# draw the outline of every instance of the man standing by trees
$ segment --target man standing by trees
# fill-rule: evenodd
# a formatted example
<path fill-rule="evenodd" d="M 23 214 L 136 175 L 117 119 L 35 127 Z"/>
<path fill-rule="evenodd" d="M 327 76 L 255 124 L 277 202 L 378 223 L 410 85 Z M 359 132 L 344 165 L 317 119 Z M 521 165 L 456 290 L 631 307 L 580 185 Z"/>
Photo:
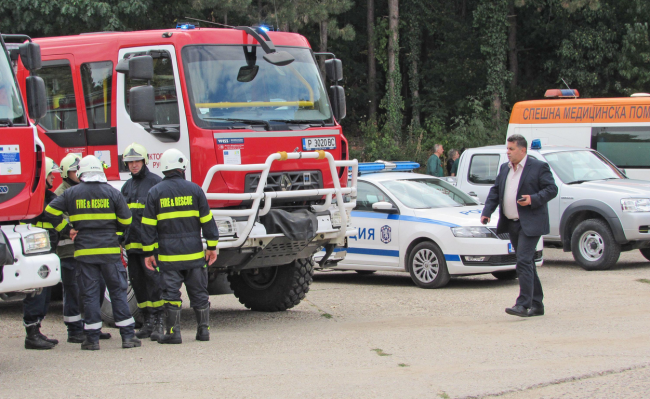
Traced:
<path fill-rule="evenodd" d="M 442 167 L 441 162 L 440 156 L 443 154 L 444 150 L 442 144 L 434 144 L 434 153 L 429 158 L 427 162 L 427 174 L 438 177 L 444 177 L 444 172 Z"/>

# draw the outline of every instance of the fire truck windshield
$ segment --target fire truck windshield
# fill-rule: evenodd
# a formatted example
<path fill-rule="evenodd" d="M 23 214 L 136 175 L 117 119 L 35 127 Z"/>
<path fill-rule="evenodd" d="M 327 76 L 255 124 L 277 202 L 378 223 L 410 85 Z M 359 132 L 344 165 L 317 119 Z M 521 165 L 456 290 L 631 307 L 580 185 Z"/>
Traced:
<path fill-rule="evenodd" d="M 276 66 L 263 59 L 264 51 L 258 46 L 193 45 L 185 47 L 182 51 L 185 73 L 193 117 L 198 126 L 208 128 L 227 126 L 244 121 L 280 121 L 302 123 L 332 123 L 332 118 L 327 96 L 316 64 L 310 50 L 305 48 L 277 47 L 295 56 L 295 61 L 286 66 Z"/>
<path fill-rule="evenodd" d="M 5 51 L 2 51 L 4 55 L 0 55 L 0 126 L 11 126 L 14 124 L 25 124 L 25 113 L 18 89 L 15 81 L 11 65 Z"/>

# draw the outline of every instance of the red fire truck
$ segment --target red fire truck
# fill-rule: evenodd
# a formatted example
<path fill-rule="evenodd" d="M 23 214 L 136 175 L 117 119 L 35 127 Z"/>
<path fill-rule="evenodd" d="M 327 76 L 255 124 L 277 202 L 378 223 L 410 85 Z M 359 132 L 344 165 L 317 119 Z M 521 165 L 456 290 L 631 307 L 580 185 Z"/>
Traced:
<path fill-rule="evenodd" d="M 18 221 L 37 216 L 43 211 L 45 188 L 45 164 L 44 145 L 38 137 L 35 126 L 30 123 L 14 73 L 13 62 L 23 69 L 35 71 L 40 67 L 40 51 L 38 45 L 34 43 L 26 35 L 0 35 L 0 299 L 10 299 L 26 292 L 56 284 L 60 281 L 60 262 L 56 255 L 48 253 L 50 249 L 49 235 L 45 230 L 28 225 L 20 225 Z M 25 79 L 26 97 L 30 116 L 37 119 L 45 115 L 45 89 L 42 79 L 33 76 Z"/>
<path fill-rule="evenodd" d="M 151 171 L 160 174 L 160 154 L 173 147 L 191 156 L 186 177 L 204 188 L 220 233 L 218 262 L 210 269 L 210 294 L 222 293 L 225 281 L 247 308 L 265 311 L 284 310 L 298 304 L 308 290 L 313 275 L 313 254 L 324 248 L 328 255 L 320 261 L 331 263 L 345 255 L 346 237 L 354 233 L 350 225 L 350 210 L 354 207 L 356 194 L 356 160 L 348 160 L 348 145 L 338 121 L 346 117 L 341 61 L 326 54 L 326 78 L 332 85 L 326 89 L 313 51 L 305 37 L 294 33 L 268 32 L 262 27 L 241 27 L 233 29 L 203 28 L 183 23 L 175 29 L 116 33 L 95 33 L 34 40 L 41 46 L 43 65 L 37 72 L 18 68 L 18 79 L 21 83 L 35 74 L 45 81 L 48 107 L 46 115 L 37 122 L 38 131 L 50 157 L 59 161 L 66 153 L 93 154 L 105 162 L 108 181 L 118 188 L 131 176 L 121 161 L 122 151 L 134 141 L 144 145 L 149 153 Z M 352 182 L 348 184 L 348 168 L 353 168 Z"/>

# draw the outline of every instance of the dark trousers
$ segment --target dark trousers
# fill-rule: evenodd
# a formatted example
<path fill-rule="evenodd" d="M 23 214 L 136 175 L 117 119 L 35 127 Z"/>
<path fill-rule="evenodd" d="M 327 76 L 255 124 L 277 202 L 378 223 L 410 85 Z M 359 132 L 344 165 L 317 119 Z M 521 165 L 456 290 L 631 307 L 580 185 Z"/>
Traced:
<path fill-rule="evenodd" d="M 98 342 L 102 323 L 100 305 L 101 281 L 102 276 L 109 292 L 115 323 L 119 328 L 122 338 L 130 338 L 134 336 L 134 329 L 135 321 L 131 315 L 127 299 L 127 292 L 128 286 L 126 270 L 121 262 L 104 264 L 94 264 L 77 261 L 81 277 L 82 294 L 84 305 L 84 328 L 87 339 L 91 342 Z"/>
<path fill-rule="evenodd" d="M 81 315 L 80 302 L 80 291 L 77 279 L 77 261 L 73 258 L 63 258 L 61 261 L 61 272 L 63 291 L 63 318 L 67 328 L 69 337 L 83 333 L 83 319 Z"/>
<path fill-rule="evenodd" d="M 25 326 L 39 324 L 45 317 L 49 308 L 51 293 L 51 287 L 46 287 L 42 289 L 41 293 L 34 295 L 27 295 L 23 301 L 23 321 Z"/>
<path fill-rule="evenodd" d="M 541 236 L 527 236 L 523 231 L 521 227 L 520 221 L 515 221 L 509 220 L 509 232 L 510 240 L 515 250 L 517 259 L 516 270 L 520 287 L 520 294 L 516 301 L 516 305 L 520 305 L 526 308 L 531 308 L 533 304 L 537 307 L 543 307 L 543 292 L 540 280 L 538 276 L 534 260 L 535 253 L 537 244 Z"/>
<path fill-rule="evenodd" d="M 190 307 L 197 309 L 202 309 L 209 305 L 209 296 L 207 288 L 208 280 L 207 269 L 205 267 L 174 271 L 162 271 L 163 289 L 163 299 L 168 306 L 172 306 L 181 307 L 182 302 L 180 289 L 182 284 L 185 283 L 186 288 L 190 301 Z"/>
<path fill-rule="evenodd" d="M 162 291 L 162 280 L 160 272 L 149 270 L 145 265 L 145 256 L 138 254 L 128 254 L 128 270 L 131 283 L 139 308 L 146 312 L 153 314 L 161 312 L 163 308 Z"/>

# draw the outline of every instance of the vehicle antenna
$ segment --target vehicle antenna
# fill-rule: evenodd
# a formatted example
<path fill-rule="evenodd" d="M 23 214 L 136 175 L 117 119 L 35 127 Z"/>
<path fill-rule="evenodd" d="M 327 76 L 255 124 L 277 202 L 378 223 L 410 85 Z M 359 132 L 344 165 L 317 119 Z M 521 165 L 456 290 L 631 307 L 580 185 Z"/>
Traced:
<path fill-rule="evenodd" d="M 194 18 L 188 17 L 184 17 L 184 19 L 192 20 L 202 22 L 220 26 L 223 26 L 229 28 L 235 28 L 234 26 L 213 22 L 211 21 Z"/>
<path fill-rule="evenodd" d="M 560 78 L 565 85 L 570 91 L 571 89 L 564 79 L 562 78 Z M 578 97 L 574 95 L 574 98 L 576 98 Z"/>

